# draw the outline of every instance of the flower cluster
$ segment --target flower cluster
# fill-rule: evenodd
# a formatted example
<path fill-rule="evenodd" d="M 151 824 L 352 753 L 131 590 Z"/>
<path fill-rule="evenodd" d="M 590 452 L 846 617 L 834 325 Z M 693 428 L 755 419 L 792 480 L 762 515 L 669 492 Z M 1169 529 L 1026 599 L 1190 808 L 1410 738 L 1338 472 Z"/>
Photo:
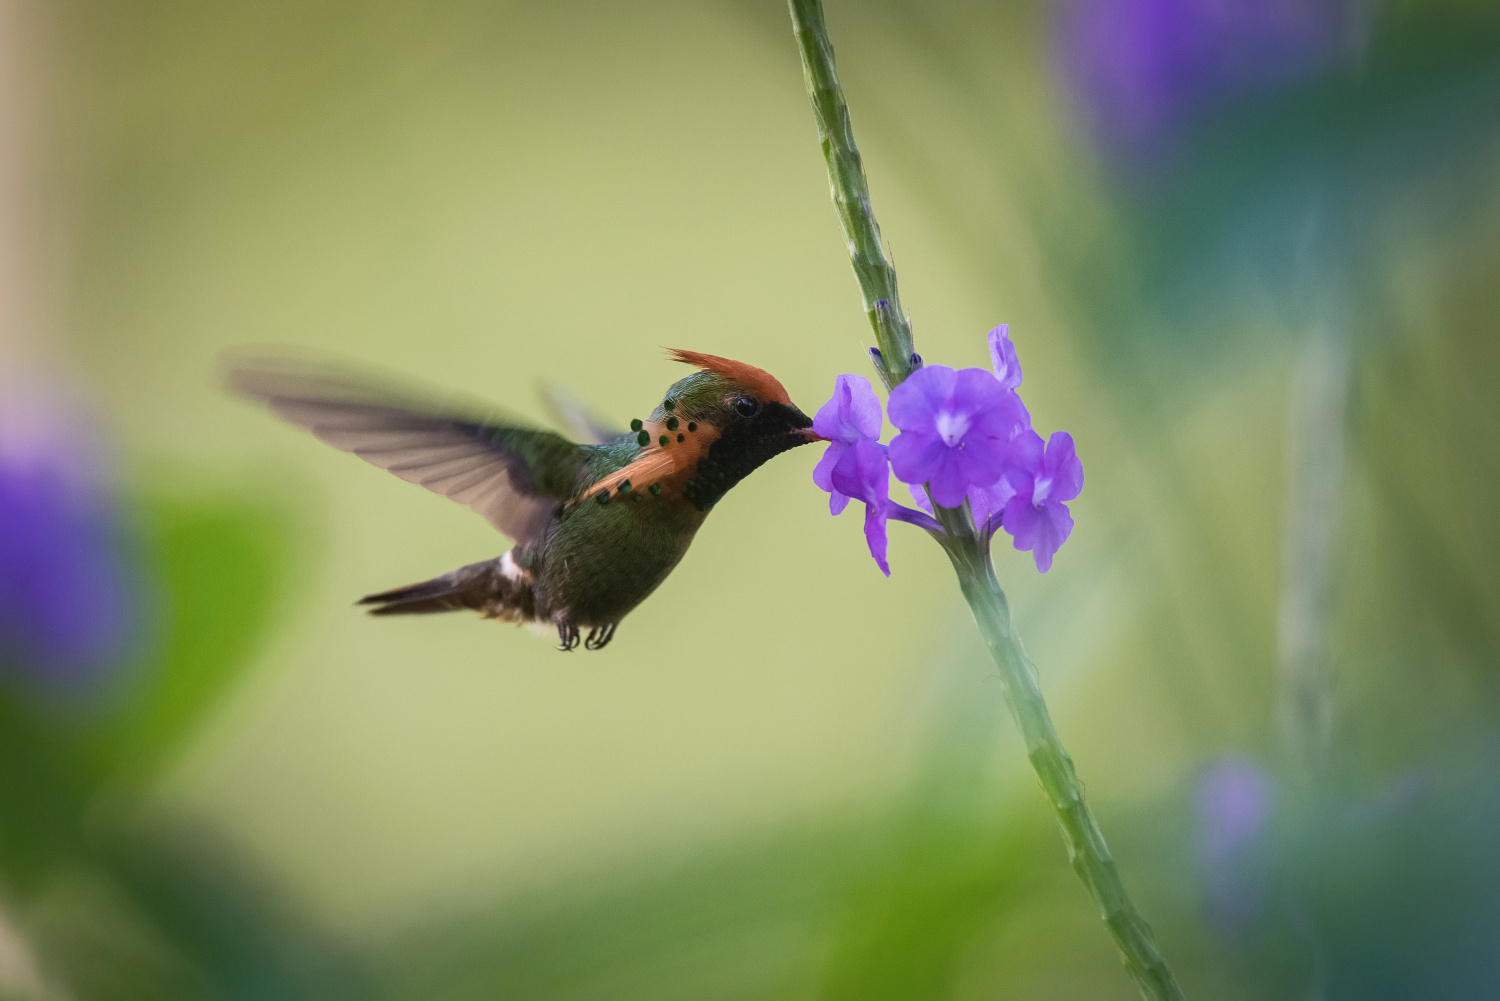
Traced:
<path fill-rule="evenodd" d="M 1044 445 L 1016 391 L 1023 376 L 1005 324 L 989 332 L 992 369 L 954 369 L 936 364 L 919 368 L 891 392 L 887 414 L 900 432 L 887 446 L 880 444 L 881 406 L 868 380 L 856 375 L 838 376 L 834 395 L 816 414 L 813 428 L 831 443 L 813 473 L 815 485 L 830 493 L 830 512 L 839 515 L 853 498 L 866 504 L 865 535 L 873 558 L 888 576 L 886 522 L 894 517 L 940 533 L 932 506 L 961 509 L 966 503 L 978 529 L 987 538 L 1001 527 L 1012 536 L 1016 549 L 1032 552 L 1038 570 L 1045 573 L 1074 525 L 1066 504 L 1081 492 L 1084 477 L 1070 434 L 1057 431 Z M 921 512 L 893 502 L 888 495 L 891 472 L 908 487 Z"/>
<path fill-rule="evenodd" d="M 119 512 L 105 479 L 91 430 L 65 402 L 44 388 L 19 392 L 7 385 L 0 393 L 0 683 L 13 674 L 27 682 L 60 690 L 83 690 L 106 675 L 128 654 L 137 626 L 134 572 L 122 545 Z"/>
<path fill-rule="evenodd" d="M 1148 158 L 1171 148 L 1182 136 L 1215 111 L 1322 76 L 1342 65 L 1356 65 L 1369 27 L 1372 5 L 1352 0 L 1302 0 L 1292 3 L 1257 0 L 1072 0 L 1059 6 L 1054 49 L 1064 78 L 1089 127 L 1109 153 Z"/>

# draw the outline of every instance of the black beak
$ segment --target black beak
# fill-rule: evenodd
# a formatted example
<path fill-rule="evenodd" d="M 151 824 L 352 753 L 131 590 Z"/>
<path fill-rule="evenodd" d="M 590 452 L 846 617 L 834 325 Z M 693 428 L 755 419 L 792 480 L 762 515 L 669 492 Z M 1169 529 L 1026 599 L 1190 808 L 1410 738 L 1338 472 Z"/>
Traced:
<path fill-rule="evenodd" d="M 797 445 L 828 440 L 812 429 L 812 421 L 799 408 L 793 408 L 794 418 L 794 426 L 790 431 L 791 435 L 798 439 Z"/>

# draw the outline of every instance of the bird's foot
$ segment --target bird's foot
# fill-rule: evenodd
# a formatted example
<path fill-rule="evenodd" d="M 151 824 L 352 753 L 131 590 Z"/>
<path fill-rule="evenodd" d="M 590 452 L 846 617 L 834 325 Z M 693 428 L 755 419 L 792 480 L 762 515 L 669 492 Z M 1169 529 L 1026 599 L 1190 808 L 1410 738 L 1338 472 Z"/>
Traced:
<path fill-rule="evenodd" d="M 611 623 L 606 625 L 594 627 L 589 632 L 584 644 L 585 648 L 589 650 L 601 650 L 611 641 L 615 633 L 618 623 Z"/>
<path fill-rule="evenodd" d="M 557 627 L 560 644 L 559 649 L 563 651 L 571 651 L 578 646 L 580 639 L 580 632 L 577 626 L 567 619 L 557 622 Z"/>

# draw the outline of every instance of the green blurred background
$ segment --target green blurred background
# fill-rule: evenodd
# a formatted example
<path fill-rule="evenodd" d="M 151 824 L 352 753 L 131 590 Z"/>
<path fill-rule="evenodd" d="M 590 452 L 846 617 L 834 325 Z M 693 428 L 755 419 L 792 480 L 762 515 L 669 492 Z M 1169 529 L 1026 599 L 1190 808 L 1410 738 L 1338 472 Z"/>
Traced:
<path fill-rule="evenodd" d="M 663 345 L 726 354 L 771 369 L 810 413 L 871 342 L 834 214 L 784 6 L 746 0 L 583 3 L 115 0 L 7 3 L 5 387 L 87 416 L 131 628 L 67 684 L 0 645 L 0 998 L 908 998 L 1127 999 L 1134 993 L 1065 855 L 944 556 L 920 533 L 893 525 L 889 581 L 867 559 L 856 515 L 830 520 L 806 448 L 770 463 L 721 502 L 681 566 L 602 653 L 564 655 L 524 631 L 460 615 L 376 622 L 353 599 L 496 555 L 508 545 L 472 514 L 299 434 L 220 388 L 219 352 L 268 342 L 330 352 L 478 396 L 543 423 L 539 383 L 558 383 L 622 425 L 679 375 Z M 1073 536 L 1046 577 L 1005 544 L 994 552 L 1031 657 L 1129 884 L 1192 998 L 1500 998 L 1499 932 L 1500 461 L 1500 16 L 1487 3 L 1275 1 L 1292 20 L 1240 31 L 1207 0 L 1078 3 L 840 0 L 828 16 L 874 196 L 924 358 L 958 366 L 986 364 L 984 331 L 1008 321 L 1037 428 L 1071 430 L 1088 474 Z M 1160 114 L 1131 120 L 1115 102 L 1141 55 Z M 1327 727 L 1296 718 L 1307 678 L 1329 714 Z M 1151 63 L 1184 35 L 1220 41 Z"/>

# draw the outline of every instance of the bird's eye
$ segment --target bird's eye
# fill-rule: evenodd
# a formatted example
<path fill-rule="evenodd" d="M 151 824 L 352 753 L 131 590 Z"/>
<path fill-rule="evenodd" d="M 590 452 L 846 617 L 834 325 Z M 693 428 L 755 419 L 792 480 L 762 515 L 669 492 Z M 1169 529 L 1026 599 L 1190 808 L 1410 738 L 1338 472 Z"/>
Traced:
<path fill-rule="evenodd" d="M 757 401 L 747 396 L 742 396 L 736 400 L 733 406 L 736 413 L 742 417 L 749 418 L 753 417 L 758 413 L 760 406 Z"/>

